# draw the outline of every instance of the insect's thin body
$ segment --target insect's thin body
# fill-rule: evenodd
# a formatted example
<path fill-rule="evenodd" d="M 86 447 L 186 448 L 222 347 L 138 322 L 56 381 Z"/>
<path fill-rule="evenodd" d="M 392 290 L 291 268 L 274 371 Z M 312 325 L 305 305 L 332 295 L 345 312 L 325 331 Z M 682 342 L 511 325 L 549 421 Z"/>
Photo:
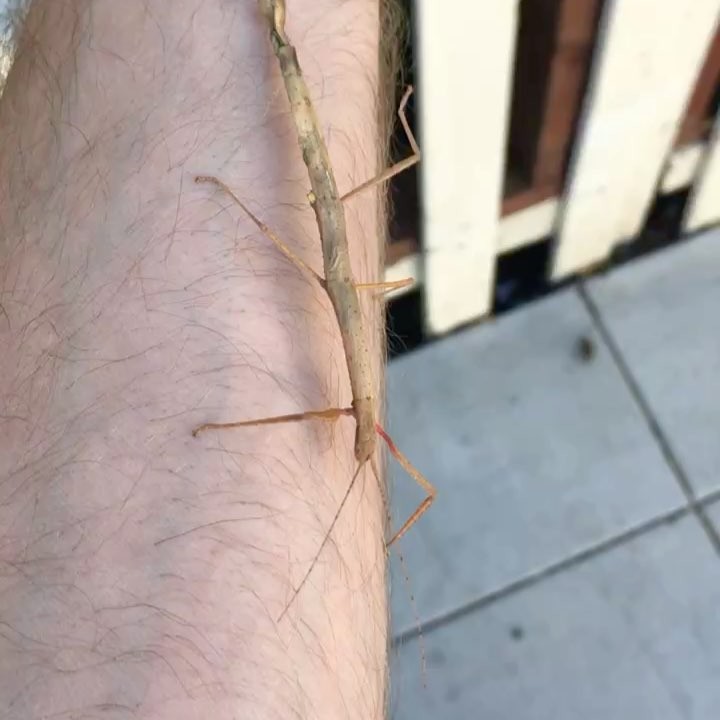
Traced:
<path fill-rule="evenodd" d="M 324 285 L 332 303 L 338 321 L 347 362 L 356 421 L 355 458 L 363 465 L 373 454 L 376 446 L 375 407 L 370 356 L 358 294 L 351 271 L 344 208 L 338 191 L 333 169 L 309 92 L 298 61 L 296 50 L 290 43 L 284 31 L 285 8 L 283 0 L 274 0 L 266 11 L 271 25 L 271 41 L 278 60 L 289 101 L 302 155 L 307 168 L 312 190 L 309 199 L 316 216 L 321 241 L 324 270 Z"/>
<path fill-rule="evenodd" d="M 205 423 L 193 429 L 193 435 L 209 430 L 294 422 L 310 419 L 333 420 L 343 416 L 354 416 L 356 423 L 354 450 L 357 467 L 323 539 L 303 578 L 293 593 L 281 616 L 285 614 L 304 585 L 330 536 L 362 468 L 369 462 L 378 476 L 374 458 L 378 435 L 383 438 L 393 456 L 427 493 L 426 497 L 390 540 L 391 544 L 405 533 L 433 502 L 436 490 L 411 464 L 377 421 L 371 355 L 359 301 L 358 288 L 389 288 L 401 286 L 406 283 L 356 283 L 352 275 L 343 202 L 363 190 L 383 182 L 418 161 L 420 154 L 404 114 L 404 107 L 413 88 L 408 89 L 400 105 L 400 118 L 415 154 L 340 197 L 324 138 L 294 49 L 285 32 L 285 0 L 260 0 L 260 5 L 269 23 L 271 44 L 280 66 L 303 159 L 307 169 L 312 190 L 307 197 L 315 213 L 321 241 L 325 276 L 321 277 L 311 268 L 244 204 L 224 182 L 212 176 L 197 176 L 196 182 L 211 182 L 231 196 L 253 222 L 293 264 L 316 280 L 327 292 L 336 316 L 342 339 L 352 393 L 352 407 L 330 408 L 259 419 L 219 423 Z"/>

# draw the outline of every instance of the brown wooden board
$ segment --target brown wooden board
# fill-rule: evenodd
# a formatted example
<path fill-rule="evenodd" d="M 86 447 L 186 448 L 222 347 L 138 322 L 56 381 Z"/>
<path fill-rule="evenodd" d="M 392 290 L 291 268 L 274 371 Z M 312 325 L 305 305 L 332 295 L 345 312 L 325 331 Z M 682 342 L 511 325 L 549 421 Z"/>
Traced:
<path fill-rule="evenodd" d="M 720 27 L 719 27 L 709 50 L 704 64 L 698 76 L 693 93 L 688 104 L 683 121 L 676 137 L 675 144 L 678 147 L 698 141 L 706 139 L 709 135 L 713 120 L 713 107 L 720 85 Z"/>
<path fill-rule="evenodd" d="M 517 50 L 508 149 L 508 175 L 515 179 L 506 181 L 506 195 L 503 205 L 503 214 L 514 212 L 538 201 L 560 194 L 589 72 L 601 8 L 603 0 L 522 0 L 520 8 L 520 23 Z"/>

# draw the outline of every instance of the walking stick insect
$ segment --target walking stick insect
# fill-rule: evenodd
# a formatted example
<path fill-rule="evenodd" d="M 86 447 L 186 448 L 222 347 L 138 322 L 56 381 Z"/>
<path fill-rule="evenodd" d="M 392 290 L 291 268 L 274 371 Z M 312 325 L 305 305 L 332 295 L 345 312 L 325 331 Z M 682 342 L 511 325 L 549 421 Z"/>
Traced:
<path fill-rule="evenodd" d="M 356 422 L 354 449 L 357 467 L 327 531 L 307 571 L 278 619 L 282 619 L 305 584 L 330 537 L 361 470 L 368 461 L 379 482 L 374 456 L 378 435 L 403 468 L 428 494 L 388 542 L 388 546 L 404 535 L 434 501 L 436 490 L 399 450 L 376 418 L 370 351 L 359 302 L 358 289 L 378 289 L 385 291 L 403 286 L 408 281 L 367 283 L 355 283 L 351 270 L 343 202 L 360 192 L 385 181 L 419 161 L 420 152 L 405 115 L 405 107 L 413 88 L 408 88 L 400 104 L 399 116 L 413 151 L 412 155 L 344 195 L 339 194 L 324 138 L 294 48 L 285 32 L 285 0 L 260 0 L 260 5 L 269 24 L 271 45 L 279 63 L 300 147 L 312 188 L 307 197 L 315 213 L 321 242 L 325 277 L 321 276 L 300 259 L 267 225 L 257 218 L 227 185 L 216 177 L 203 175 L 196 177 L 196 182 L 213 184 L 229 195 L 267 238 L 299 269 L 313 278 L 327 293 L 334 309 L 343 342 L 353 399 L 350 407 L 324 409 L 252 420 L 221 423 L 205 423 L 192 430 L 194 436 L 211 429 L 225 429 L 317 419 L 334 421 L 343 416 L 353 416 Z"/>

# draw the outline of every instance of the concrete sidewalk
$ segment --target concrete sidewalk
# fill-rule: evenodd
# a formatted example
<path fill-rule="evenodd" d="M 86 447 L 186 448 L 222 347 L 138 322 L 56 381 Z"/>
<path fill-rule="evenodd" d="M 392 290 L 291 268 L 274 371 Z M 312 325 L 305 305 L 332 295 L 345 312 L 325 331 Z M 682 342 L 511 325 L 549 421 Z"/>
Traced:
<path fill-rule="evenodd" d="M 601 277 L 424 348 L 391 364 L 388 380 L 390 430 L 400 446 L 439 488 L 437 503 L 400 543 L 405 568 L 394 555 L 392 604 L 395 642 L 391 675 L 393 718 L 550 720 L 606 718 L 660 719 L 720 719 L 720 230 L 715 230 Z M 399 523 L 423 496 L 411 481 L 393 467 L 394 516 Z"/>

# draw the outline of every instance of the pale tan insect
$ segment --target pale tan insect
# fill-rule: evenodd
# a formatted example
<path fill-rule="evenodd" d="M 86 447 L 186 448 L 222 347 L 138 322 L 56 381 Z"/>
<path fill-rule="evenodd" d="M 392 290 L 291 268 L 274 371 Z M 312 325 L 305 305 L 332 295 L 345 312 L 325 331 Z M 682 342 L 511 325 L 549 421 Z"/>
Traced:
<path fill-rule="evenodd" d="M 387 290 L 402 286 L 406 281 L 390 283 L 355 283 L 352 276 L 347 239 L 343 201 L 362 191 L 388 179 L 419 161 L 420 151 L 405 117 L 405 106 L 413 88 L 408 88 L 400 104 L 399 115 L 414 154 L 341 197 L 338 192 L 333 170 L 306 83 L 301 71 L 296 52 L 285 32 L 285 0 L 260 0 L 260 5 L 270 25 L 270 39 L 280 67 L 289 101 L 301 151 L 307 168 L 312 190 L 307 197 L 315 213 L 321 241 L 325 275 L 324 279 L 305 263 L 264 223 L 253 214 L 224 182 L 212 176 L 198 176 L 195 181 L 213 183 L 229 195 L 286 257 L 300 269 L 314 278 L 328 294 L 336 315 L 343 342 L 353 398 L 351 407 L 307 411 L 301 413 L 236 422 L 202 424 L 193 430 L 193 435 L 212 429 L 224 429 L 290 422 L 310 419 L 335 420 L 342 416 L 353 416 L 356 421 L 354 452 L 358 466 L 321 544 L 301 582 L 295 590 L 279 619 L 284 615 L 303 587 L 331 534 L 362 467 L 370 460 L 374 473 L 378 477 L 373 457 L 378 435 L 384 440 L 393 456 L 427 493 L 426 497 L 390 540 L 388 546 L 404 535 L 433 502 L 437 491 L 396 447 L 392 440 L 377 421 L 369 348 L 358 297 L 358 289 L 374 288 Z"/>

